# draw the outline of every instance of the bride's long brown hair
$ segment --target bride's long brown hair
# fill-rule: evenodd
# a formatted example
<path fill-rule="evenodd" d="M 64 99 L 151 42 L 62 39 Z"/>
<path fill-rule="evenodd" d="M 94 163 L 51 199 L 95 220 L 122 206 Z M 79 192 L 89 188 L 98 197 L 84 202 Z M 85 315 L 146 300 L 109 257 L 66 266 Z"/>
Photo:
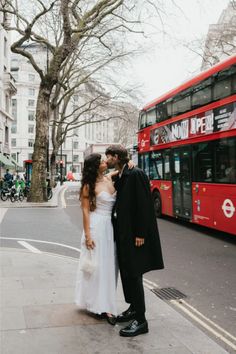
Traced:
<path fill-rule="evenodd" d="M 90 211 L 94 211 L 96 208 L 96 199 L 95 188 L 96 182 L 99 172 L 99 166 L 101 162 L 101 155 L 97 153 L 93 153 L 86 157 L 84 161 L 84 167 L 82 172 L 82 176 L 80 194 L 80 199 L 81 199 L 84 186 L 88 187 L 90 207 Z"/>

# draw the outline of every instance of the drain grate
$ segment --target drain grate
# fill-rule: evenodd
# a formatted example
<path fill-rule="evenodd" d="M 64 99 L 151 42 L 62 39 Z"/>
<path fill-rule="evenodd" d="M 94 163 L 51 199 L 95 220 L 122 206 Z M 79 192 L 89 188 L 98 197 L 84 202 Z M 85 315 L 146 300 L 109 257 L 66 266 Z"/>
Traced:
<path fill-rule="evenodd" d="M 160 298 L 160 299 L 165 300 L 173 300 L 186 298 L 187 296 L 178 290 L 174 288 L 169 287 L 167 288 L 162 288 L 160 289 L 156 288 L 152 289 L 152 292 Z"/>

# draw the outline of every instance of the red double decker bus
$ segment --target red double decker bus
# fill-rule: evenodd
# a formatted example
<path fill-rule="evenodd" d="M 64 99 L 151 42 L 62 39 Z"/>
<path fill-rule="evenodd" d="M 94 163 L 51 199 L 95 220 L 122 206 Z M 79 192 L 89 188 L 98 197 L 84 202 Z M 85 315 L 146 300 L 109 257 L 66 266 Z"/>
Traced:
<path fill-rule="evenodd" d="M 195 223 L 236 235 L 236 56 L 232 56 L 226 60 L 203 72 L 145 106 L 140 113 L 138 141 L 139 165 L 149 176 L 157 217 L 162 214 L 185 219 Z"/>

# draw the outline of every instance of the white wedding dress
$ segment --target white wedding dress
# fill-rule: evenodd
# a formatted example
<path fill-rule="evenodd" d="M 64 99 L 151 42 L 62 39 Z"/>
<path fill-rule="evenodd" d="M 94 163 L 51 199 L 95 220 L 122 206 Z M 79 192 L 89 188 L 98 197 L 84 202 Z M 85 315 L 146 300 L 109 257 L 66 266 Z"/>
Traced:
<path fill-rule="evenodd" d="M 115 250 L 115 245 L 113 235 L 113 228 L 111 220 L 111 216 L 112 208 L 116 198 L 116 193 L 112 195 L 105 191 L 101 191 L 96 198 L 96 210 L 90 213 L 90 224 L 91 236 L 95 243 L 95 247 L 92 251 L 96 259 L 96 268 L 92 274 L 88 274 L 78 268 L 78 272 L 76 281 L 75 302 L 80 309 L 86 309 L 91 312 L 98 314 L 105 312 L 117 315 L 116 299 L 117 269 L 117 264 Z M 83 231 L 81 242 L 81 253 L 80 258 L 87 250 L 85 244 L 85 236 Z"/>

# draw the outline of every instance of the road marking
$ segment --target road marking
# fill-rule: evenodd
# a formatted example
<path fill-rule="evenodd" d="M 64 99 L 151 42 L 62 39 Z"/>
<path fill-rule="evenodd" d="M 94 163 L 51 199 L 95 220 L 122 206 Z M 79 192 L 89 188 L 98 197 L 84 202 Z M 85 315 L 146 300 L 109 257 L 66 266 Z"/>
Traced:
<path fill-rule="evenodd" d="M 220 339 L 229 346 L 235 350 L 236 349 L 236 345 L 226 338 L 224 337 L 226 336 L 233 340 L 235 343 L 236 341 L 236 337 L 235 337 L 231 334 L 215 323 L 185 301 L 181 299 L 182 300 L 176 301 L 178 300 L 173 300 L 169 301 L 175 306 L 178 307 L 181 311 L 185 312 L 188 316 L 197 322 L 210 332 L 214 334 L 216 337 Z M 148 280 L 148 279 L 144 278 L 144 284 L 149 290 L 153 290 L 153 288 L 158 288 L 157 284 Z M 214 328 L 211 327 L 214 327 L 219 331 L 217 332 Z M 223 334 L 219 333 L 220 332 L 224 333 Z M 198 318 L 201 317 L 202 319 Z"/>
<path fill-rule="evenodd" d="M 184 312 L 191 318 L 197 322 L 203 327 L 214 335 L 229 346 L 235 350 L 236 350 L 236 345 L 230 341 L 221 334 L 214 329 L 213 328 L 191 312 L 191 311 L 184 307 L 182 304 L 175 300 L 171 300 L 171 304 L 172 302 L 173 304 Z M 220 327 L 216 325 L 222 332 L 226 332 Z M 207 319 L 207 320 L 211 321 L 208 319 Z M 214 325 L 215 327 L 215 324 Z"/>
<path fill-rule="evenodd" d="M 65 199 L 65 193 L 68 188 L 67 185 L 63 190 L 61 194 L 61 200 L 62 208 L 66 208 L 67 207 Z"/>
<path fill-rule="evenodd" d="M 27 242 L 23 241 L 17 241 L 17 242 L 27 249 L 34 253 L 38 253 L 38 254 L 42 253 L 40 250 L 34 247 Z"/>
<path fill-rule="evenodd" d="M 57 245 L 61 247 L 63 247 L 74 250 L 80 253 L 82 251 L 78 248 L 74 247 L 59 243 L 47 241 L 37 240 L 33 239 L 21 238 L 2 237 L 0 237 L 0 239 L 11 240 L 22 241 L 26 241 L 42 243 Z"/>
<path fill-rule="evenodd" d="M 236 337 L 235 337 L 225 330 L 211 320 L 205 316 L 200 312 L 192 306 L 189 304 L 184 300 L 181 300 L 178 302 L 186 306 L 194 312 L 199 316 L 203 318 L 204 320 L 208 322 L 213 326 L 215 327 L 226 335 L 234 341 L 236 342 Z"/>
<path fill-rule="evenodd" d="M 2 222 L 4 217 L 6 212 L 7 212 L 8 208 L 0 208 L 0 225 Z"/>

